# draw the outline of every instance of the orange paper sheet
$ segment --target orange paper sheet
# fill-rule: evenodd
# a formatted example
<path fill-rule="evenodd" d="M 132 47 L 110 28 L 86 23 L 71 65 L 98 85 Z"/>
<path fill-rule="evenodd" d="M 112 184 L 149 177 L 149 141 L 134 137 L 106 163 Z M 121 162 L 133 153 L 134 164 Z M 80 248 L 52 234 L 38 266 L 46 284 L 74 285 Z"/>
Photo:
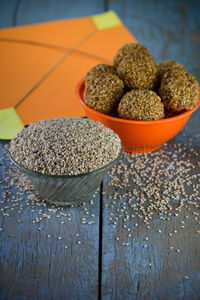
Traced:
<path fill-rule="evenodd" d="M 106 62 L 102 59 L 93 56 L 100 56 L 108 60 L 112 60 L 117 50 L 127 42 L 137 42 L 122 23 L 113 23 L 109 26 L 109 16 L 107 13 L 106 18 L 106 25 L 102 28 L 95 23 L 95 19 L 90 17 L 43 23 L 41 24 L 18 27 L 0 30 L 0 51 L 1 55 L 0 72 L 0 109 L 3 109 L 14 106 L 34 85 L 43 76 L 61 59 L 67 54 L 66 58 L 51 72 L 41 82 L 16 108 L 17 113 L 22 122 L 26 125 L 39 120 L 63 116 L 85 116 L 84 112 L 77 100 L 75 94 L 75 87 L 78 81 L 85 76 L 86 72 L 93 66 L 100 63 Z M 91 56 L 74 51 L 67 50 L 73 48 L 92 54 Z M 100 17 L 100 22 L 104 22 L 104 13 Z"/>

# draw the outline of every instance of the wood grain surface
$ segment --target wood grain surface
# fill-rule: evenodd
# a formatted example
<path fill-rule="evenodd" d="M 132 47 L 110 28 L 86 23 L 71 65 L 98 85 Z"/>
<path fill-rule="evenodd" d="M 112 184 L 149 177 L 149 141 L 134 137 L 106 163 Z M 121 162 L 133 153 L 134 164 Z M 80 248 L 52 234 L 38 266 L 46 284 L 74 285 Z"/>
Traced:
<path fill-rule="evenodd" d="M 2 149 L 8 143 L 1 141 L 0 156 L 0 294 L 0 300 L 51 299 L 121 299 L 162 299 L 200 299 L 200 235 L 196 232 L 200 231 L 199 209 L 200 201 L 196 199 L 197 206 L 192 206 L 190 210 L 183 207 L 179 216 L 170 215 L 170 220 L 163 221 L 156 213 L 148 226 L 136 217 L 130 217 L 125 224 L 119 214 L 134 215 L 127 196 L 122 199 L 115 195 L 119 192 L 130 194 L 135 187 L 133 176 L 122 189 L 111 186 L 109 174 L 105 176 L 103 184 L 93 200 L 95 204 L 88 202 L 85 206 L 62 209 L 41 205 L 31 193 L 20 194 L 7 177 L 10 164 Z M 199 16 L 200 4 L 198 0 L 189 1 L 185 0 L 171 1 L 146 0 L 140 1 L 132 0 L 94 1 L 64 1 L 0 0 L 0 28 L 88 15 L 102 12 L 106 9 L 113 9 L 138 40 L 149 48 L 156 61 L 167 60 L 175 60 L 183 64 L 200 82 L 200 21 Z M 195 171 L 199 180 L 200 142 L 200 111 L 198 110 L 179 134 L 159 150 L 147 155 L 141 154 L 140 157 L 146 159 L 146 164 L 161 157 L 166 157 L 166 164 L 172 159 L 176 147 L 184 149 L 178 157 L 182 161 L 196 166 Z M 130 171 L 135 167 L 129 163 L 125 153 L 122 161 Z M 124 176 L 118 175 L 122 183 Z M 195 190 L 195 185 L 190 186 Z"/>

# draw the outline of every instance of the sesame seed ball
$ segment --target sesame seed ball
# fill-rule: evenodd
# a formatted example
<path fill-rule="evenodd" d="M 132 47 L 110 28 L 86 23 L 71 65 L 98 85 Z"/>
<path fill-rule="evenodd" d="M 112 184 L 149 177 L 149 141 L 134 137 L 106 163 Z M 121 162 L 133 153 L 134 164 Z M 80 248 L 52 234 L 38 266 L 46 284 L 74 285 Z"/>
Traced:
<path fill-rule="evenodd" d="M 117 109 L 118 104 L 123 93 L 124 87 L 123 81 L 120 79 L 115 75 L 111 74 L 107 74 L 106 76 L 102 77 L 98 77 L 91 79 L 89 83 L 87 81 L 85 85 L 84 97 L 85 103 L 90 107 L 102 113 L 110 115 L 114 115 Z"/>
<path fill-rule="evenodd" d="M 127 44 L 123 46 L 123 47 L 119 49 L 115 57 L 114 58 L 114 66 L 116 66 L 117 67 L 122 60 L 126 55 L 134 55 L 138 53 L 144 53 L 146 55 L 150 55 L 150 53 L 146 47 L 140 44 L 130 43 Z"/>
<path fill-rule="evenodd" d="M 157 86 L 159 87 L 164 74 L 169 71 L 173 69 L 174 71 L 178 72 L 185 71 L 185 69 L 183 65 L 177 62 L 173 61 L 162 61 L 162 62 L 158 64 L 157 69 Z"/>
<path fill-rule="evenodd" d="M 101 77 L 106 75 L 107 74 L 116 74 L 116 70 L 114 66 L 109 65 L 105 64 L 99 64 L 95 66 L 86 74 L 85 81 L 87 82 L 95 77 L 99 77 L 99 76 Z"/>
<path fill-rule="evenodd" d="M 118 107 L 118 111 L 119 117 L 120 117 L 124 119 L 135 120 L 157 120 L 163 118 L 164 118 L 164 106 L 160 98 L 155 92 L 146 90 L 133 90 L 126 93 L 121 100 Z"/>
<path fill-rule="evenodd" d="M 176 71 L 176 69 L 172 68 L 171 71 L 166 72 L 163 76 L 159 90 L 159 94 L 163 102 L 166 109 L 178 112 L 184 110 L 188 110 L 194 108 L 198 101 L 199 95 L 199 86 L 198 82 L 195 77 L 191 74 L 184 71 Z"/>
<path fill-rule="evenodd" d="M 129 88 L 130 89 L 151 89 L 155 86 L 157 68 L 156 64 L 152 57 L 149 55 L 145 55 L 142 53 L 135 55 L 134 56 L 130 55 L 125 56 L 118 66 L 117 70 L 118 74 L 118 75 L 124 82 L 125 86 Z"/>

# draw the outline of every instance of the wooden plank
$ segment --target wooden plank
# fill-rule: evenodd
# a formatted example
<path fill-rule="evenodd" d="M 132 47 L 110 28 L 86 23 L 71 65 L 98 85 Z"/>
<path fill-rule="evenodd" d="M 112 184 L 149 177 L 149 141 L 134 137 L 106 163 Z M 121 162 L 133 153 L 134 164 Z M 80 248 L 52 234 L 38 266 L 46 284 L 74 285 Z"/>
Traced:
<path fill-rule="evenodd" d="M 35 2 L 31 0 L 22 0 L 19 8 L 17 20 L 17 25 L 21 25 L 30 24 L 48 21 L 55 20 L 85 16 L 91 15 L 103 12 L 104 8 L 104 4 L 103 1 L 88 1 L 90 0 L 82 1 L 78 1 L 75 3 L 72 1 L 66 1 L 62 0 L 54 1 L 47 1 L 49 0 Z"/>
<path fill-rule="evenodd" d="M 53 208 L 39 206 L 27 192 L 25 195 L 17 195 L 17 190 L 10 185 L 10 178 L 8 184 L 10 193 L 5 199 L 2 196 L 0 205 L 1 209 L 0 220 L 2 231 L 0 231 L 1 238 L 0 249 L 0 299 L 7 299 L 96 299 L 98 292 L 98 264 L 99 242 L 98 238 L 99 234 L 99 200 L 100 196 L 98 192 L 94 199 L 94 204 L 87 203 L 83 208 L 78 207 L 61 209 L 57 211 L 48 211 Z M 103 12 L 104 2 L 90 1 L 76 3 L 63 1 L 39 1 L 35 2 L 27 1 L 1 1 L 1 11 L 0 26 L 5 27 L 13 25 L 22 25 L 53 20 L 83 16 Z M 2 193 L 7 185 L 5 181 L 6 173 L 9 168 L 9 161 L 5 160 L 2 148 L 5 143 L 1 142 L 1 147 L 0 154 L 2 158 L 1 164 L 1 185 Z M 51 217 L 46 218 L 45 214 Z"/>
<path fill-rule="evenodd" d="M 10 177 L 9 175 L 8 183 L 6 178 L 9 171 L 10 162 L 4 155 L 2 149 L 2 145 L 6 143 L 1 142 L 1 171 L 1 175 L 0 224 L 1 229 L 0 234 L 0 299 L 92 299 L 96 299 L 98 292 L 98 251 L 99 242 L 98 238 L 99 234 L 99 191 L 93 200 L 95 204 L 87 203 L 84 207 L 62 208 L 57 209 L 50 206 L 41 206 L 41 202 L 35 201 L 35 196 L 30 192 L 20 194 L 16 188 L 11 185 Z M 7 196 L 3 198 L 3 192 L 7 192 Z M 19 179 L 23 182 L 23 176 Z"/>
<path fill-rule="evenodd" d="M 109 185 L 110 180 L 108 176 L 104 182 L 103 233 L 102 282 L 102 299 L 199 299 L 200 291 L 200 245 L 199 240 L 200 228 L 199 215 L 200 185 L 198 181 L 200 165 L 197 165 L 197 157 L 200 153 L 200 138 L 194 138 L 186 151 L 184 147 L 183 137 L 180 133 L 179 136 L 155 152 L 146 154 L 139 154 L 138 158 L 133 155 L 125 154 L 121 164 L 121 173 L 114 173 L 117 184 L 125 183 L 123 187 L 119 188 Z M 149 224 L 144 223 L 144 215 L 141 210 L 136 208 L 140 206 L 142 194 L 135 190 L 140 187 L 140 192 L 150 185 L 150 180 L 152 188 L 160 178 L 165 181 L 155 190 L 161 191 L 166 188 L 167 182 L 173 181 L 167 171 L 170 164 L 175 176 L 183 178 L 176 169 L 176 162 L 171 160 L 171 156 L 181 162 L 182 172 L 191 164 L 191 170 L 186 172 L 187 176 L 195 173 L 197 177 L 184 193 L 181 197 L 184 205 L 180 212 L 176 210 L 177 202 L 173 205 L 173 209 L 168 211 L 167 215 L 159 215 L 153 210 L 152 220 L 148 220 Z M 149 206 L 151 197 L 146 198 L 144 207 Z M 173 200 L 175 192 L 168 192 L 168 196 Z M 139 177 L 143 182 L 141 186 L 136 183 Z M 190 197 L 196 187 L 196 196 Z M 153 176 L 152 165 L 157 173 Z M 188 200 L 193 201 L 194 205 L 188 204 Z M 159 166 L 163 166 L 163 171 L 159 170 Z M 148 209 L 143 210 L 149 215 Z M 166 172 L 166 179 L 162 178 Z M 162 217 L 166 218 L 168 214 L 167 219 L 163 221 Z M 158 197 L 165 199 L 164 195 Z M 191 177 L 186 177 L 188 182 Z M 119 195 L 124 195 L 122 200 Z M 133 171 L 137 170 L 137 176 Z M 177 148 L 173 146 L 179 144 Z"/>
<path fill-rule="evenodd" d="M 199 299 L 200 291 L 200 246 L 198 233 L 200 229 L 199 220 L 199 195 L 200 189 L 199 182 L 195 181 L 193 186 L 182 196 L 184 200 L 188 200 L 193 188 L 197 189 L 196 206 L 188 204 L 188 209 L 184 207 L 177 217 L 172 214 L 178 212 L 173 209 L 168 221 L 161 220 L 155 213 L 149 225 L 142 222 L 130 204 L 136 204 L 135 197 L 132 192 L 136 187 L 134 175 L 129 174 L 129 178 L 121 190 L 117 187 L 109 186 L 110 178 L 108 177 L 104 180 L 103 237 L 102 246 L 102 299 Z M 200 46 L 198 33 L 200 26 L 198 12 L 200 3 L 196 1 L 183 1 L 179 2 L 169 1 L 165 2 L 157 1 L 130 1 L 112 1 L 108 9 L 114 9 L 125 24 L 138 40 L 149 48 L 157 62 L 164 60 L 175 60 L 184 64 L 187 70 L 199 78 L 200 70 L 200 59 L 199 54 Z M 162 158 L 168 167 L 171 162 L 175 173 L 179 177 L 174 164 L 174 153 L 184 166 L 191 163 L 194 167 L 188 174 L 195 172 L 198 179 L 200 166 L 198 162 L 200 153 L 199 124 L 200 112 L 197 111 L 182 131 L 173 139 L 158 151 L 146 154 L 139 154 L 138 157 L 144 160 L 144 169 L 150 164 Z M 128 170 L 135 170 L 134 166 L 125 159 L 130 156 L 126 154 L 123 159 Z M 124 178 L 124 172 L 116 176 L 121 184 Z M 118 193 L 126 193 L 131 195 L 120 199 Z M 126 216 L 136 215 L 125 222 L 121 220 Z M 155 180 L 150 173 L 149 180 Z M 127 204 L 123 211 L 123 203 Z M 139 172 L 138 177 L 143 179 Z M 180 147 L 180 153 L 177 152 Z"/>
<path fill-rule="evenodd" d="M 0 28 L 4 28 L 8 27 L 15 26 L 17 12 L 20 4 L 20 1 L 18 0 L 10 0 L 12 1 L 1 0 L 0 3 Z"/>

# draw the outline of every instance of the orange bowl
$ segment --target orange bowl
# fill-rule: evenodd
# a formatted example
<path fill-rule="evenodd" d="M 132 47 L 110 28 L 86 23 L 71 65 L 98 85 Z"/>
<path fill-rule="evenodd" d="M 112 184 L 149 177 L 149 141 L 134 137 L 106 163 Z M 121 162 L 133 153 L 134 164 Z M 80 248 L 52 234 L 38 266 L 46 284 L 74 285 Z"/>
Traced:
<path fill-rule="evenodd" d="M 172 138 L 182 129 L 189 119 L 194 111 L 199 107 L 200 103 L 200 97 L 196 106 L 192 109 L 176 116 L 168 118 L 158 120 L 148 121 L 143 121 L 127 120 L 119 118 L 113 117 L 107 115 L 94 110 L 85 104 L 84 99 L 84 79 L 77 84 L 76 89 L 76 93 L 80 102 L 84 109 L 86 113 L 87 117 L 95 121 L 99 121 L 111 129 L 118 134 L 122 141 L 123 147 L 123 151 L 128 152 L 149 152 L 157 149 L 161 147 L 163 143 L 167 142 Z"/>

